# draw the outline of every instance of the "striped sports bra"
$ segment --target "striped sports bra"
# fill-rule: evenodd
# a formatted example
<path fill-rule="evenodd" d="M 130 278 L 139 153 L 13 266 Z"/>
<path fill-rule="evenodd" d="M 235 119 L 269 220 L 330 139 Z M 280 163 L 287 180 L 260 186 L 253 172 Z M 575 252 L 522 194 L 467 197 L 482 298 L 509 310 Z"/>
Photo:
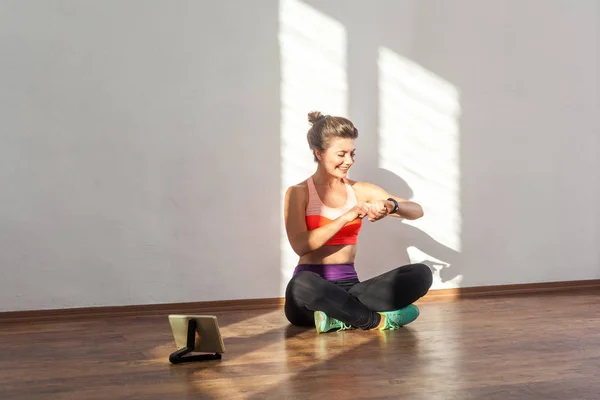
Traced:
<path fill-rule="evenodd" d="M 347 200 L 345 205 L 341 208 L 334 208 L 326 206 L 320 199 L 312 177 L 308 177 L 307 183 L 309 195 L 308 202 L 306 209 L 306 224 L 309 231 L 325 225 L 331 222 L 351 209 L 358 203 L 354 191 L 348 181 L 344 179 L 347 195 Z M 356 219 L 348 223 L 329 240 L 324 246 L 337 245 L 356 244 L 359 232 L 362 226 L 362 219 Z"/>

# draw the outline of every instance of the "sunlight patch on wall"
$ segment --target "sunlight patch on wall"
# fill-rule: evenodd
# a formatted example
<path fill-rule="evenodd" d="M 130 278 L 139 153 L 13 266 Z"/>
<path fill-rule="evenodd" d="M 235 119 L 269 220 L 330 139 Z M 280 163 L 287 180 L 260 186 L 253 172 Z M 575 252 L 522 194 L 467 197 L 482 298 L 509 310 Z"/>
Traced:
<path fill-rule="evenodd" d="M 310 126 L 306 115 L 311 111 L 320 111 L 326 114 L 337 115 L 346 115 L 348 98 L 347 67 L 347 43 L 345 28 L 337 21 L 298 0 L 280 0 L 279 19 L 279 36 L 281 79 L 281 213 L 283 216 L 283 201 L 287 188 L 304 180 L 314 172 L 316 167 L 306 139 L 306 134 Z M 290 247 L 282 217 L 280 246 L 281 250 L 281 292 L 283 296 L 288 281 L 298 260 L 297 256 Z"/>
<path fill-rule="evenodd" d="M 415 221 L 403 221 L 430 235 L 433 239 L 457 252 L 461 251 L 461 219 L 460 204 L 459 125 L 458 121 L 460 113 L 459 94 L 456 87 L 415 63 L 382 46 L 378 55 L 379 93 L 379 168 L 387 169 L 405 180 L 415 194 L 414 200 L 420 203 L 425 211 L 425 217 Z M 458 287 L 463 276 L 457 275 L 451 280 L 442 283 L 439 273 L 441 268 L 451 268 L 447 261 L 438 259 L 414 246 L 407 249 L 412 262 L 430 261 L 436 270 L 433 288 Z"/>

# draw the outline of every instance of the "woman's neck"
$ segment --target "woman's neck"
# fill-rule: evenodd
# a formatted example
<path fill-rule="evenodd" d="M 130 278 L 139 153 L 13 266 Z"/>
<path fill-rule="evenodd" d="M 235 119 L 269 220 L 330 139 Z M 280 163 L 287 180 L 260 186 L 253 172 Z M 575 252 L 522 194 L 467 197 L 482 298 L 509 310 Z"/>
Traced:
<path fill-rule="evenodd" d="M 318 167 L 316 172 L 313 175 L 313 181 L 315 185 L 326 186 L 330 188 L 335 187 L 341 183 L 344 184 L 343 179 L 329 174 L 320 167 Z"/>

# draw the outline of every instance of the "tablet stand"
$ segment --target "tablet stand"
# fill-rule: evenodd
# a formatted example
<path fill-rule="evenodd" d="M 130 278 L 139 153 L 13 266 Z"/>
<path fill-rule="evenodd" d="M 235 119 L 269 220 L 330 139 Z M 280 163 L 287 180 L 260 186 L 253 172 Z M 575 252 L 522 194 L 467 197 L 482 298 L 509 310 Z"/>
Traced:
<path fill-rule="evenodd" d="M 187 362 L 200 361 L 217 360 L 222 358 L 221 353 L 209 354 L 186 355 L 193 352 L 195 348 L 195 334 L 197 325 L 195 319 L 188 320 L 187 343 L 187 347 L 181 349 L 173 353 L 169 357 L 169 361 L 174 364 L 177 364 Z"/>

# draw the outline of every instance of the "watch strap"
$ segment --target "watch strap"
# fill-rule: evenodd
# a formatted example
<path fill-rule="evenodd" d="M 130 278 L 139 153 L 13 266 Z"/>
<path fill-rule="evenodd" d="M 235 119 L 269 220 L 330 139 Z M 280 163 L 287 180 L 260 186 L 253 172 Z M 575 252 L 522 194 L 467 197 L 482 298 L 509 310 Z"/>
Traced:
<path fill-rule="evenodd" d="M 387 200 L 392 202 L 394 204 L 394 208 L 393 209 L 390 213 L 391 214 L 393 214 L 397 212 L 399 208 L 398 202 L 393 198 L 388 198 Z"/>

